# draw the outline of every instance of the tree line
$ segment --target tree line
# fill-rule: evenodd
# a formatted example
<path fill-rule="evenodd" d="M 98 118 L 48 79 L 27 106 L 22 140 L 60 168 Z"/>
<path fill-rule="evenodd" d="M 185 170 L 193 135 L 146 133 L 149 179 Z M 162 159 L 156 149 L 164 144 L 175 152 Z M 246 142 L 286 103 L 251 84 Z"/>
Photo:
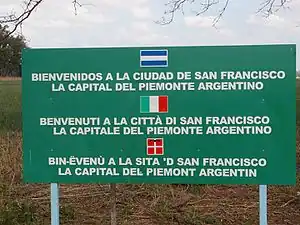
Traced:
<path fill-rule="evenodd" d="M 0 24 L 0 40 L 2 40 L 0 43 L 0 76 L 21 76 L 21 52 L 23 48 L 28 48 L 24 36 L 18 35 L 11 35 L 7 36 L 9 33 L 8 26 L 4 26 Z"/>

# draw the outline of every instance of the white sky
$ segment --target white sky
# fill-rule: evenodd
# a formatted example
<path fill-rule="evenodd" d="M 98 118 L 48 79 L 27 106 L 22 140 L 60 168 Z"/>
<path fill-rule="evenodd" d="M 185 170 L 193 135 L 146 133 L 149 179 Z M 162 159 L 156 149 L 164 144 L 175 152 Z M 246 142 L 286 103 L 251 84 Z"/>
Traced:
<path fill-rule="evenodd" d="M 165 26 L 154 23 L 160 19 L 166 9 L 165 4 L 170 0 L 81 0 L 81 3 L 93 4 L 79 9 L 75 17 L 72 0 L 45 0 L 23 25 L 22 32 L 28 40 L 31 47 L 84 47 L 129 46 L 178 45 L 216 45 L 249 44 L 297 43 L 297 69 L 300 69 L 299 53 L 300 35 L 300 0 L 294 0 L 289 4 L 289 8 L 285 9 L 266 19 L 260 14 L 255 14 L 263 0 L 251 0 L 247 1 L 231 0 L 223 18 L 217 25 L 218 29 L 212 27 L 213 12 L 208 12 L 200 16 L 195 17 L 192 11 L 198 9 L 196 4 L 192 7 L 186 7 L 184 16 L 178 12 L 173 23 Z M 0 7 L 0 16 L 12 11 L 19 11 L 23 0 L 1 0 Z M 214 11 L 221 9 L 221 4 Z"/>

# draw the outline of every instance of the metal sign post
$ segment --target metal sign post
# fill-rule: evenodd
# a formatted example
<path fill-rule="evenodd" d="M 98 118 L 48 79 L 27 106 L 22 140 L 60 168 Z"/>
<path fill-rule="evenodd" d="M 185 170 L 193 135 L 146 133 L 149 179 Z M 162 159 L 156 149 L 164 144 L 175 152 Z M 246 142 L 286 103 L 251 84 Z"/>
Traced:
<path fill-rule="evenodd" d="M 59 225 L 59 188 L 57 183 L 51 183 L 51 225 Z"/>
<path fill-rule="evenodd" d="M 260 210 L 260 225 L 267 225 L 267 185 L 259 185 L 259 194 Z"/>

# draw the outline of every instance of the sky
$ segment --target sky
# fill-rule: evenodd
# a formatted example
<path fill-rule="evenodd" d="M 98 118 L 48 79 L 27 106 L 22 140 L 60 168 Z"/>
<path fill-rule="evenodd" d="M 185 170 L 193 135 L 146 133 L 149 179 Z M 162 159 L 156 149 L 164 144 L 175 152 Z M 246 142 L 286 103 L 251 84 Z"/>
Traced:
<path fill-rule="evenodd" d="M 196 12 L 199 7 L 199 1 L 192 5 L 187 4 L 183 13 L 178 11 L 173 22 L 167 25 L 157 24 L 168 8 L 165 4 L 171 0 L 81 0 L 80 3 L 87 4 L 77 9 L 77 15 L 75 15 L 72 0 L 45 0 L 23 24 L 21 32 L 27 39 L 30 47 L 87 47 L 132 46 L 197 45 L 201 46 L 222 45 L 261 44 L 273 44 L 288 43 L 297 44 L 297 70 L 300 70 L 300 63 L 299 59 L 300 51 L 300 0 L 294 0 L 289 3 L 286 8 L 279 11 L 267 18 L 257 12 L 264 0 L 253 0 L 247 1 L 231 0 L 221 20 L 213 27 L 213 20 L 223 6 L 224 0 L 206 13 L 196 16 Z M 17 12 L 21 10 L 22 0 L 1 0 L 0 7 L 0 16 L 12 11 Z"/>

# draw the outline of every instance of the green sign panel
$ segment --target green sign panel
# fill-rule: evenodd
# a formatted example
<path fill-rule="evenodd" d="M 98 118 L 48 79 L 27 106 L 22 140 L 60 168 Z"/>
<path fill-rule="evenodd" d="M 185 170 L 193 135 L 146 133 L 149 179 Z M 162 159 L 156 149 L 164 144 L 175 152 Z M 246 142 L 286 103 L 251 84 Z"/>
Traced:
<path fill-rule="evenodd" d="M 288 185 L 296 183 L 296 152 L 295 148 L 296 130 L 295 86 L 296 78 L 296 45 L 260 45 L 258 46 L 232 46 L 148 47 L 112 48 L 46 49 L 24 49 L 23 54 L 23 98 L 24 178 L 25 182 L 56 183 L 184 183 L 207 184 L 277 184 Z"/>

